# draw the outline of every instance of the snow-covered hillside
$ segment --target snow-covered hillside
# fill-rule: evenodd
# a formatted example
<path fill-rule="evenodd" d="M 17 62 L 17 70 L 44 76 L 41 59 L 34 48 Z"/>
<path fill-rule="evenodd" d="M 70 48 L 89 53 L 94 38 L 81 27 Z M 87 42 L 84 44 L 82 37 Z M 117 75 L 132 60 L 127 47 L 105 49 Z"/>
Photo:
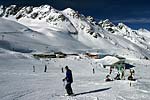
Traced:
<path fill-rule="evenodd" d="M 74 10 L 70 8 L 65 9 L 61 11 L 54 8 L 48 5 L 43 5 L 39 7 L 28 6 L 24 7 L 19 7 L 15 5 L 11 5 L 10 7 L 0 6 L 0 76 L 0 100 L 149 100 L 150 96 L 150 77 L 149 73 L 150 67 L 150 32 L 144 29 L 134 30 L 130 28 L 126 25 L 120 22 L 117 26 L 107 19 L 107 20 L 96 22 L 93 17 L 89 16 L 85 16 Z M 117 80 L 110 82 L 105 82 L 104 80 L 109 73 L 109 69 L 100 66 L 107 63 L 113 63 L 118 61 L 119 59 L 111 56 L 107 56 L 101 59 L 92 59 L 83 55 L 90 52 L 125 57 L 127 62 L 135 66 L 135 77 L 138 81 L 132 82 L 127 80 L 127 76 L 129 75 L 129 70 L 125 70 L 125 76 L 126 80 Z M 61 69 L 65 67 L 65 66 L 69 66 L 73 73 L 73 77 L 74 81 L 72 86 L 73 90 L 76 95 L 72 97 L 68 96 L 64 96 L 65 92 L 66 94 L 64 84 L 61 79 L 65 77 L 65 73 L 61 73 Z M 35 59 L 32 54 L 41 53 L 61 52 L 74 54 L 72 56 L 68 56 L 65 58 Z M 111 75 L 113 79 L 116 75 L 118 70 L 114 69 Z M 48 70 L 44 74 L 44 66 L 47 65 Z M 33 64 L 35 67 L 35 72 L 33 72 Z M 95 70 L 95 74 L 93 74 L 93 67 Z"/>
<path fill-rule="evenodd" d="M 118 23 L 118 25 L 116 26 L 111 22 L 109 22 L 111 21 L 107 19 L 103 21 L 101 21 L 100 20 L 99 25 L 109 32 L 114 34 L 117 35 L 121 36 L 126 39 L 137 45 L 142 48 L 148 50 L 150 50 L 150 46 L 149 43 L 150 39 L 149 38 L 150 34 L 147 33 L 149 33 L 148 29 L 147 32 L 144 28 L 142 33 L 142 30 L 134 30 L 130 28 L 124 24 L 122 23 Z"/>
<path fill-rule="evenodd" d="M 74 49 L 78 49 L 87 48 L 87 47 L 73 38 L 72 37 L 72 36 L 66 33 L 50 30 L 45 34 L 32 30 L 25 26 L 20 24 L 13 21 L 8 20 L 1 18 L 0 19 L 0 36 L 1 34 L 0 46 L 1 48 L 13 51 L 20 52 L 30 53 L 31 52 L 45 52 L 53 50 L 59 51 L 60 50 L 70 49 L 70 50 Z"/>
<path fill-rule="evenodd" d="M 111 22 L 108 20 L 101 21 L 98 23 L 91 17 L 90 16 L 86 17 L 85 16 L 70 8 L 68 8 L 62 11 L 57 10 L 54 8 L 48 5 L 43 5 L 39 7 L 34 7 L 30 6 L 26 7 L 17 7 L 16 5 L 12 5 L 8 7 L 1 6 L 0 9 L 1 14 L 0 12 L 1 17 L 10 20 L 12 20 L 18 23 L 22 24 L 32 30 L 43 34 L 47 36 L 47 38 L 50 38 L 49 43 L 54 44 L 53 46 L 61 46 L 64 44 L 68 46 L 73 45 L 74 45 L 72 49 L 76 48 L 81 49 L 85 49 L 89 48 L 103 50 L 110 52 L 112 54 L 119 55 L 127 57 L 127 56 L 132 55 L 129 57 L 142 58 L 148 58 L 150 57 L 149 53 L 150 49 L 150 39 L 148 35 L 148 30 L 147 32 L 142 34 L 140 30 L 133 30 L 127 26 L 121 23 L 119 23 L 117 27 Z M 77 42 L 68 42 L 68 40 L 72 41 L 76 41 Z M 61 40 L 65 38 L 65 42 Z M 69 43 L 69 45 L 65 44 Z M 66 48 L 67 49 L 71 47 Z"/>

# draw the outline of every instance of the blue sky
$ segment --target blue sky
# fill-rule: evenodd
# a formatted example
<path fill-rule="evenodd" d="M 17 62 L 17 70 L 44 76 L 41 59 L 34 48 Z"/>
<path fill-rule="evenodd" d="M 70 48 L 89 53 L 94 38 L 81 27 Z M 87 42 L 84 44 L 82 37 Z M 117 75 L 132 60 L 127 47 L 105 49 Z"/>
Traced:
<path fill-rule="evenodd" d="M 31 5 L 38 6 L 44 4 L 48 4 L 52 6 L 57 9 L 64 9 L 68 7 L 72 8 L 75 10 L 76 10 L 85 15 L 89 15 L 94 17 L 94 18 L 98 20 L 105 19 L 109 19 L 115 23 L 122 22 L 126 24 L 135 29 L 142 28 L 140 27 L 145 28 L 150 30 L 150 0 L 0 0 L 0 4 L 5 5 L 15 4 L 24 6 L 27 5 Z"/>

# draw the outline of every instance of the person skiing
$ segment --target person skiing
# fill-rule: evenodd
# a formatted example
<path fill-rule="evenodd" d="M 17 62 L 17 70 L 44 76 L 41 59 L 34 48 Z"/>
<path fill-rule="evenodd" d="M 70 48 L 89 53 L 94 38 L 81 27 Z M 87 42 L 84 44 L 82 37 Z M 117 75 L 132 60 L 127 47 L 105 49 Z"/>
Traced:
<path fill-rule="evenodd" d="M 130 68 L 130 75 L 128 76 L 128 80 L 132 81 L 136 81 L 136 80 L 133 75 L 134 72 L 135 74 L 135 71 L 132 71 Z"/>
<path fill-rule="evenodd" d="M 120 75 L 119 71 L 114 79 L 117 80 L 121 80 Z"/>
<path fill-rule="evenodd" d="M 125 72 L 126 71 L 122 70 L 121 79 L 124 80 L 125 80 Z"/>
<path fill-rule="evenodd" d="M 64 72 L 64 70 L 62 66 L 61 70 L 63 74 Z"/>
<path fill-rule="evenodd" d="M 112 72 L 112 66 L 110 66 L 110 70 L 109 74 L 113 73 Z"/>
<path fill-rule="evenodd" d="M 105 80 L 106 82 L 113 81 L 110 77 L 110 75 L 107 75 Z"/>
<path fill-rule="evenodd" d="M 63 81 L 67 81 L 67 83 L 65 87 L 66 90 L 68 95 L 72 95 L 73 93 L 71 86 L 71 85 L 73 82 L 72 72 L 68 67 L 68 66 L 65 67 L 66 71 L 66 76 L 63 80 Z"/>
<path fill-rule="evenodd" d="M 33 72 L 35 72 L 35 66 L 33 64 Z"/>
<path fill-rule="evenodd" d="M 95 69 L 93 67 L 93 74 L 95 74 Z"/>
<path fill-rule="evenodd" d="M 47 72 L 47 65 L 45 65 L 44 72 Z"/>

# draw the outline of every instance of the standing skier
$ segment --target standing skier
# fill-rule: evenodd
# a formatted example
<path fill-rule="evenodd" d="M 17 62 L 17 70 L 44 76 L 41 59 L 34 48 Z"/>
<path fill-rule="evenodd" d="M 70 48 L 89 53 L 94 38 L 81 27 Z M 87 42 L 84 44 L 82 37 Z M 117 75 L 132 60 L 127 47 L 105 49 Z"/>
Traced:
<path fill-rule="evenodd" d="M 66 77 L 62 80 L 65 81 L 66 79 L 67 83 L 65 87 L 66 90 L 68 95 L 72 95 L 73 93 L 71 86 L 71 84 L 73 81 L 72 72 L 68 67 L 68 66 L 65 67 L 66 71 Z"/>
<path fill-rule="evenodd" d="M 95 69 L 93 67 L 93 74 L 95 74 Z"/>
<path fill-rule="evenodd" d="M 47 72 L 47 65 L 45 65 L 44 72 Z"/>
<path fill-rule="evenodd" d="M 63 74 L 64 72 L 64 70 L 62 66 L 61 70 Z"/>
<path fill-rule="evenodd" d="M 33 64 L 33 72 L 35 72 L 35 66 Z"/>
<path fill-rule="evenodd" d="M 109 74 L 113 73 L 112 72 L 112 66 L 110 66 L 110 70 Z"/>

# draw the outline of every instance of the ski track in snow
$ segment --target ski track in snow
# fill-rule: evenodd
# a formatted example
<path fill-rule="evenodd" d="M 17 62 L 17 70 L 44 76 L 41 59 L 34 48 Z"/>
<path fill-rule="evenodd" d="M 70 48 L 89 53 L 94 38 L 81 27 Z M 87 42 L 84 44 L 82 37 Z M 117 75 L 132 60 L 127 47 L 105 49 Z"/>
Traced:
<path fill-rule="evenodd" d="M 25 90 L 27 91 L 23 91 L 13 92 L 1 97 L 2 100 L 6 98 L 12 98 L 12 100 L 17 100 L 24 96 L 28 95 L 29 94 L 33 93 L 33 91 L 29 90 Z"/>

